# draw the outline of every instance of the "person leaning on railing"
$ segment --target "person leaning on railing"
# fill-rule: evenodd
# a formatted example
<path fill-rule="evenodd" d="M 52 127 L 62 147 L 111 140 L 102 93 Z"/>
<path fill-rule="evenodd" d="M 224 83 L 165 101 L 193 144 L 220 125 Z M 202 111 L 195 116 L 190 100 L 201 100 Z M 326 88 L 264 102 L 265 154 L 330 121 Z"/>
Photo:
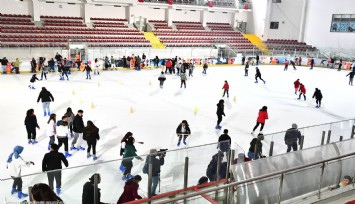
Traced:
<path fill-rule="evenodd" d="M 156 189 L 160 180 L 160 169 L 163 164 L 164 166 L 164 162 L 165 152 L 159 153 L 158 153 L 156 149 L 151 149 L 150 151 L 150 155 L 147 156 L 146 162 L 143 168 L 143 173 L 148 174 L 149 174 L 149 165 L 151 162 L 152 166 L 152 185 L 151 190 L 152 188 L 151 195 L 152 196 L 156 196 Z"/>

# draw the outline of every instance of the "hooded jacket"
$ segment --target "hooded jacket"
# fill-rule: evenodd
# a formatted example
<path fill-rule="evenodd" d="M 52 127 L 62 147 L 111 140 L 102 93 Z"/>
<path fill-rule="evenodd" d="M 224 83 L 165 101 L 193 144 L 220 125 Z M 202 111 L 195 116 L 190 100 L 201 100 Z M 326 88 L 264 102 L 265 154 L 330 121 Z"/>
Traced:
<path fill-rule="evenodd" d="M 11 177 L 21 177 L 22 169 L 22 167 L 31 165 L 30 164 L 30 162 L 25 162 L 21 156 L 20 155 L 22 152 L 24 148 L 21 146 L 16 146 L 14 149 L 13 153 L 9 155 L 8 161 L 7 159 L 9 173 Z"/>
<path fill-rule="evenodd" d="M 138 191 L 137 193 L 139 187 L 138 183 L 134 182 L 133 179 L 131 179 L 127 181 L 124 187 L 124 191 L 117 202 L 117 204 L 125 203 L 127 202 L 134 201 L 136 199 L 142 199 L 142 198 L 139 194 L 138 196 Z"/>
<path fill-rule="evenodd" d="M 299 130 L 297 129 L 297 125 L 294 124 L 292 128 L 288 129 L 285 134 L 284 140 L 286 145 L 291 145 L 295 143 L 297 143 L 297 139 L 299 142 L 301 139 L 301 134 Z"/>
<path fill-rule="evenodd" d="M 42 87 L 42 89 L 38 97 L 37 101 L 38 103 L 41 99 L 42 101 L 43 102 L 54 102 L 54 98 L 50 92 L 44 87 Z"/>
<path fill-rule="evenodd" d="M 323 96 L 322 95 L 321 90 L 320 90 L 316 88 L 316 89 L 314 93 L 312 98 L 316 98 L 317 100 L 321 100 Z"/>

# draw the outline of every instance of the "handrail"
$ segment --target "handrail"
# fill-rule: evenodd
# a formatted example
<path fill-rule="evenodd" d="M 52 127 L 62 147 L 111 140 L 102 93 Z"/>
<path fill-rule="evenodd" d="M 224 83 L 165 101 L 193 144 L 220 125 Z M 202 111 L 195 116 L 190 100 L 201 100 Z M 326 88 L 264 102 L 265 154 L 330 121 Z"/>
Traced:
<path fill-rule="evenodd" d="M 278 175 L 286 174 L 286 173 L 294 171 L 303 169 L 321 164 L 331 161 L 340 159 L 346 157 L 355 156 L 355 152 L 347 154 L 344 155 L 331 158 L 316 162 L 292 168 L 284 170 L 278 171 L 260 176 L 248 179 L 238 182 L 233 182 L 222 186 L 216 187 L 198 192 L 185 195 L 177 198 L 173 198 L 168 200 L 155 202 L 155 204 L 163 204 L 163 203 L 176 201 L 192 197 L 197 196 L 219 190 L 248 183 L 268 178 L 277 176 Z M 151 199 L 150 201 L 154 200 L 155 199 Z"/>

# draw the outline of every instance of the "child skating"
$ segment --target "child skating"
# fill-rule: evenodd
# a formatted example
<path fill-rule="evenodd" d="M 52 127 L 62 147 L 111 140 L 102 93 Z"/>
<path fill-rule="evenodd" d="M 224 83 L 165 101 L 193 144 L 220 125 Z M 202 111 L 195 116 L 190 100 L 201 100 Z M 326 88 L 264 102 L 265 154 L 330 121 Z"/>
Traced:
<path fill-rule="evenodd" d="M 300 100 L 302 95 L 304 96 L 304 100 L 306 101 L 306 97 L 305 93 L 306 95 L 306 90 L 305 86 L 301 83 L 300 82 L 299 92 L 300 92 L 298 100 Z"/>
<path fill-rule="evenodd" d="M 300 83 L 299 79 L 298 79 L 294 82 L 295 94 L 296 96 L 299 89 Z"/>
<path fill-rule="evenodd" d="M 264 82 L 265 85 L 266 81 L 265 81 L 261 78 L 261 74 L 259 69 L 257 66 L 256 68 L 255 81 L 256 79 L 255 83 L 258 83 L 258 79 L 257 81 L 258 78 Z"/>
<path fill-rule="evenodd" d="M 219 129 L 219 130 L 223 127 L 221 126 L 220 125 L 220 124 L 222 120 L 222 116 L 225 116 L 224 109 L 224 100 L 222 99 L 218 102 L 217 107 L 217 112 L 216 112 L 218 120 L 217 119 L 217 124 L 215 128 L 215 129 Z"/>
<path fill-rule="evenodd" d="M 91 80 L 91 75 L 90 74 L 92 70 L 90 66 L 89 67 L 88 63 L 85 63 L 85 67 L 83 71 L 83 72 L 86 71 L 86 80 L 89 80 L 87 79 Z"/>
<path fill-rule="evenodd" d="M 224 97 L 227 92 L 227 98 L 229 98 L 229 85 L 226 79 L 225 82 L 222 88 L 223 90 L 224 88 L 224 92 L 222 97 Z"/>
<path fill-rule="evenodd" d="M 159 75 L 158 79 L 160 82 L 160 87 L 162 90 L 164 82 L 166 79 L 166 78 L 163 71 L 162 70 L 160 77 Z"/>
<path fill-rule="evenodd" d="M 255 126 L 254 127 L 252 132 L 250 133 L 253 134 L 254 134 L 255 130 L 257 129 L 260 124 L 261 124 L 260 131 L 261 134 L 264 127 L 265 122 L 268 118 L 267 106 L 263 106 L 262 109 L 259 110 L 257 121 Z"/>
<path fill-rule="evenodd" d="M 35 89 L 34 84 L 36 80 L 40 80 L 36 77 L 36 74 L 33 74 L 30 80 L 30 84 L 31 83 L 28 87 L 31 89 Z"/>

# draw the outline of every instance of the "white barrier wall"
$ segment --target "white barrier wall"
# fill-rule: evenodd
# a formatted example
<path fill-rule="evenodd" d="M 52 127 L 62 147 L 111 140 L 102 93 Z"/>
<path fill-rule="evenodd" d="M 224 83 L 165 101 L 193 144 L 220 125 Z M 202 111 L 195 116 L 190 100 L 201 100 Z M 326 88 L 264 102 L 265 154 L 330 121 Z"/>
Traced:
<path fill-rule="evenodd" d="M 55 16 L 65 16 L 82 17 L 83 15 L 83 4 L 77 4 L 59 3 L 48 3 L 44 1 L 40 1 L 39 3 L 40 7 L 40 15 Z"/>

